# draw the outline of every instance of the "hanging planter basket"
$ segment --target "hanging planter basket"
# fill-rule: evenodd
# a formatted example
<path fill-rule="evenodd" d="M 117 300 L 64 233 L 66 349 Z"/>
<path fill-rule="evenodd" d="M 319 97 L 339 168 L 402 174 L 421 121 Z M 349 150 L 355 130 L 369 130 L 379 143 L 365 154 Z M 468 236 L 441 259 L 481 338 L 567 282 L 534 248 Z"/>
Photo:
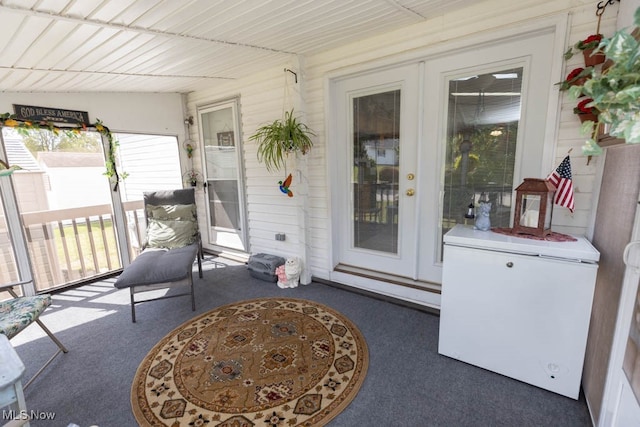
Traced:
<path fill-rule="evenodd" d="M 595 48 L 588 49 L 584 49 L 582 52 L 584 57 L 585 66 L 593 66 L 601 64 L 605 62 L 606 58 L 605 54 L 602 52 L 598 52 L 594 53 Z"/>
<path fill-rule="evenodd" d="M 285 112 L 285 116 L 283 120 L 278 120 L 260 127 L 256 131 L 249 139 L 258 143 L 258 148 L 257 155 L 260 162 L 264 163 L 269 171 L 278 170 L 285 166 L 285 161 L 288 154 L 298 152 L 303 155 L 307 153 L 313 145 L 310 137 L 315 135 L 315 133 L 294 116 L 293 110 Z"/>
<path fill-rule="evenodd" d="M 588 106 L 593 102 L 593 98 L 586 98 L 577 104 L 573 111 L 579 118 L 582 124 L 583 122 L 588 121 L 598 122 L 598 117 L 599 111 L 595 108 Z"/>
<path fill-rule="evenodd" d="M 581 123 L 585 123 L 583 122 L 588 121 L 598 122 L 598 115 L 593 113 L 579 113 L 581 114 L 577 114 L 579 118 Z"/>

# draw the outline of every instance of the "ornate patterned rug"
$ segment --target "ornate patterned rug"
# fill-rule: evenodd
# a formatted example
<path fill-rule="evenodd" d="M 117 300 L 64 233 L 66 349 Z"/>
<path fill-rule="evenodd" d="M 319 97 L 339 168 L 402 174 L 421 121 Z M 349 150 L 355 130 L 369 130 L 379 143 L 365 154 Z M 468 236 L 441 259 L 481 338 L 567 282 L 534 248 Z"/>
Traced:
<path fill-rule="evenodd" d="M 307 300 L 284 298 L 265 298 L 244 301 L 220 307 L 190 320 L 171 332 L 152 348 L 138 368 L 132 385 L 131 400 L 134 415 L 140 426 L 252 426 L 279 427 L 324 425 L 342 411 L 354 398 L 364 380 L 368 366 L 368 350 L 361 332 L 343 315 L 323 305 Z"/>

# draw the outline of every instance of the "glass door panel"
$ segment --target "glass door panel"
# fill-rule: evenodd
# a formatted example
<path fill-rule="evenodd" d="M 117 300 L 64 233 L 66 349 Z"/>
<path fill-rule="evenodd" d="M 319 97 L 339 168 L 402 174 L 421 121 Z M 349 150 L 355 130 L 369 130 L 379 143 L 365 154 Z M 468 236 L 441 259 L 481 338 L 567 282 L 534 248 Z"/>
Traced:
<path fill-rule="evenodd" d="M 398 254 L 398 182 L 400 139 L 400 89 L 353 98 L 353 215 L 353 247 Z"/>
<path fill-rule="evenodd" d="M 383 271 L 389 274 L 411 277 L 415 276 L 416 260 L 416 192 L 417 158 L 415 154 L 418 141 L 418 128 L 416 112 L 419 108 L 418 85 L 419 65 L 414 64 L 336 80 L 333 89 L 337 101 L 334 112 L 336 120 L 334 144 L 332 149 L 335 153 L 336 204 L 339 208 L 339 229 L 334 240 L 340 263 L 347 266 Z"/>
<path fill-rule="evenodd" d="M 199 110 L 201 137 L 203 143 L 204 163 L 208 202 L 209 243 L 213 245 L 242 251 L 246 250 L 246 240 L 244 223 L 245 219 L 242 177 L 241 168 L 241 151 L 237 121 L 237 102 L 232 101 Z"/>
<path fill-rule="evenodd" d="M 516 146 L 521 107 L 522 67 L 507 69 L 499 69 L 494 72 L 466 75 L 451 79 L 448 83 L 448 105 L 446 149 L 444 172 L 444 197 L 441 221 L 442 235 L 456 224 L 461 223 L 473 224 L 474 218 L 469 218 L 481 201 L 491 203 L 490 218 L 493 227 L 508 227 L 511 219 L 511 198 L 513 187 Z"/>
<path fill-rule="evenodd" d="M 475 218 L 469 218 L 481 200 L 491 203 L 490 216 L 491 227 L 510 227 L 512 215 L 512 191 L 526 177 L 545 177 L 552 165 L 550 131 L 551 125 L 550 101 L 554 56 L 548 47 L 556 43 L 554 32 L 540 32 L 525 38 L 515 38 L 456 52 L 427 61 L 425 65 L 425 121 L 424 132 L 427 149 L 422 151 L 423 178 L 433 169 L 435 188 L 425 180 L 420 184 L 432 187 L 433 194 L 421 205 L 420 254 L 419 279 L 441 284 L 442 276 L 442 236 L 456 224 L 474 225 Z M 437 199 L 437 204 L 428 204 Z"/>

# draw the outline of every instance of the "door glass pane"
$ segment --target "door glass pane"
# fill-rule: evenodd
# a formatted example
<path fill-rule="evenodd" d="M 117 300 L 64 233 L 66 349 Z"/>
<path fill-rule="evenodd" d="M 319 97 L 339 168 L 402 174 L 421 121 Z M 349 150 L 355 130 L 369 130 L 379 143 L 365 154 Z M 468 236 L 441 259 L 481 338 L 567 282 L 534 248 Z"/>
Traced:
<path fill-rule="evenodd" d="M 398 253 L 398 192 L 400 133 L 400 89 L 386 92 L 353 98 L 353 183 L 352 212 L 354 236 L 353 247 L 391 253 Z"/>
<path fill-rule="evenodd" d="M 234 132 L 233 109 L 229 107 L 202 114 L 202 126 L 204 141 L 206 169 L 206 177 L 208 186 L 210 225 L 213 227 L 241 231 L 240 209 L 238 187 L 238 156 Z"/>
<path fill-rule="evenodd" d="M 213 202 L 211 205 L 211 222 L 217 226 L 222 228 L 239 229 L 239 205 L 236 180 L 219 180 L 212 180 L 208 189 L 209 193 L 209 197 Z"/>
<path fill-rule="evenodd" d="M 491 202 L 490 219 L 492 227 L 506 227 L 510 226 L 511 204 L 517 135 L 521 109 L 521 99 L 522 67 L 483 74 L 462 76 L 449 81 L 447 131 L 444 185 L 444 199 L 441 223 L 441 229 L 443 234 L 457 224 L 461 223 L 474 224 L 474 219 L 469 217 L 474 211 L 470 206 L 478 206 L 480 201 Z"/>

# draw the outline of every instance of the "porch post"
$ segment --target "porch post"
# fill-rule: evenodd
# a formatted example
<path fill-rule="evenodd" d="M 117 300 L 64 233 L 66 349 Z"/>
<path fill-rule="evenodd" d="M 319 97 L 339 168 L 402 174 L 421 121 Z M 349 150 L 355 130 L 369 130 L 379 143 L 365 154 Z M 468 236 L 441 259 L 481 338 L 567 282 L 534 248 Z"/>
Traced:
<path fill-rule="evenodd" d="M 113 212 L 113 225 L 116 231 L 116 235 L 123 268 L 131 264 L 133 257 L 129 243 L 129 238 L 126 215 L 122 202 L 121 193 L 114 188 L 112 180 L 109 179 L 110 194 L 112 202 Z M 109 143 L 105 136 L 101 134 L 101 138 L 103 149 L 105 156 L 108 156 L 107 148 Z"/>
<path fill-rule="evenodd" d="M 295 189 L 295 196 L 298 200 L 297 207 L 298 231 L 299 241 L 297 251 L 303 267 L 300 277 L 300 283 L 304 285 L 311 283 L 311 274 L 309 266 L 310 255 L 309 208 L 308 173 L 308 165 L 307 158 L 310 154 L 302 155 L 296 154 Z M 292 68 L 296 71 L 298 83 L 293 85 L 293 92 L 292 101 L 294 108 L 294 114 L 299 114 L 302 120 L 306 123 L 306 107 L 303 96 L 304 72 L 304 65 L 302 56 L 295 56 Z"/>

